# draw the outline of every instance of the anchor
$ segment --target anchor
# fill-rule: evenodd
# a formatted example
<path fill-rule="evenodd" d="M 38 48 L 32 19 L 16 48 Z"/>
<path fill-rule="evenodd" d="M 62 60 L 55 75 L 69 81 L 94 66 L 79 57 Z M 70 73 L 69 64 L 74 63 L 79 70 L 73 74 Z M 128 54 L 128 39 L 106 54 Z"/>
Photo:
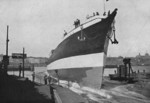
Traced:
<path fill-rule="evenodd" d="M 81 36 L 78 36 L 78 40 L 82 41 L 86 41 L 84 40 L 86 39 L 83 32 L 83 26 L 81 26 Z"/>
<path fill-rule="evenodd" d="M 119 43 L 117 39 L 116 38 L 115 33 L 115 29 L 113 30 L 114 36 L 114 41 L 112 41 L 112 44 L 118 44 Z"/>
<path fill-rule="evenodd" d="M 112 26 L 113 31 L 112 29 L 113 33 L 114 39 L 113 41 L 111 37 L 107 35 L 107 36 L 113 45 L 114 44 L 118 44 L 119 43 L 117 39 L 116 38 L 115 29 L 115 25 L 114 27 L 115 20 L 113 23 L 113 28 Z"/>

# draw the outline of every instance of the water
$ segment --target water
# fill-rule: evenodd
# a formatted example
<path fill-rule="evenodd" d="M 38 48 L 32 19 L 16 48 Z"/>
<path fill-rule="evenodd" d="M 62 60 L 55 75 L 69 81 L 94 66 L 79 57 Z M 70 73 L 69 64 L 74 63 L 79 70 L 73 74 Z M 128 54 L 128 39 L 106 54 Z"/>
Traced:
<path fill-rule="evenodd" d="M 46 67 L 35 67 L 35 71 L 34 69 L 35 75 L 35 82 L 39 83 L 44 84 L 44 77 L 47 73 L 46 70 L 47 72 Z"/>
<path fill-rule="evenodd" d="M 34 69 L 35 73 L 46 72 L 46 67 L 35 67 L 35 71 Z"/>
<path fill-rule="evenodd" d="M 144 72 L 143 71 L 144 69 L 146 73 L 150 73 L 150 66 L 133 66 L 132 68 L 134 72 L 135 70 L 137 73 L 139 69 L 139 72 Z"/>
<path fill-rule="evenodd" d="M 35 81 L 39 83 L 43 83 L 42 84 L 44 83 L 43 80 L 45 74 L 47 74 L 46 69 L 46 67 L 35 67 L 34 71 L 36 75 Z M 144 69 L 146 73 L 150 73 L 150 66 L 132 66 L 133 71 L 134 71 L 138 72 L 138 69 L 140 73 L 141 71 L 142 73 Z M 109 76 L 109 74 L 114 74 L 114 71 L 118 69 L 114 68 L 110 68 L 112 69 L 106 68 L 104 71 L 103 77 L 104 76 Z M 25 73 L 25 77 L 26 77 L 30 80 L 32 80 L 32 73 L 34 72 L 30 71 L 25 71 L 24 75 Z M 8 74 L 10 75 L 14 75 L 19 76 L 19 72 L 17 71 L 9 71 Z"/>
<path fill-rule="evenodd" d="M 24 73 L 24 77 L 26 77 L 30 80 L 32 80 L 32 72 L 30 71 L 25 71 Z M 8 71 L 8 74 L 11 75 L 19 76 L 19 71 Z M 22 74 L 21 75 L 22 77 Z"/>
<path fill-rule="evenodd" d="M 35 82 L 39 83 L 44 84 L 44 76 L 46 73 L 46 67 L 36 67 L 34 68 L 35 76 Z M 25 77 L 32 81 L 33 79 L 33 75 L 32 77 L 33 71 L 25 71 L 24 73 L 24 77 Z M 19 76 L 19 71 L 8 71 L 8 74 L 11 75 Z M 21 75 L 22 75 L 22 74 L 21 73 Z"/>
<path fill-rule="evenodd" d="M 150 66 L 132 66 L 133 73 L 134 72 L 138 73 L 136 72 L 140 71 L 138 72 L 143 72 L 145 70 L 146 73 L 150 73 Z M 105 68 L 103 76 L 109 76 L 109 74 L 114 74 L 114 71 L 118 69 L 114 68 L 112 68 L 108 69 L 110 68 Z"/>
<path fill-rule="evenodd" d="M 118 69 L 114 68 L 110 68 L 112 69 L 106 68 L 105 67 L 103 76 L 109 76 L 109 74 L 114 74 L 114 71 Z"/>

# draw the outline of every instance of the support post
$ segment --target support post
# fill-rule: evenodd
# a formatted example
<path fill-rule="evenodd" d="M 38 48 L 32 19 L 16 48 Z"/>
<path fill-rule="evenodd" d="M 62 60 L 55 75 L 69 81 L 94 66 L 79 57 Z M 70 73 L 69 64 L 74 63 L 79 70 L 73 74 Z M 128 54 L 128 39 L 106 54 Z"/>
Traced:
<path fill-rule="evenodd" d="M 52 85 L 49 85 L 50 89 L 51 98 L 54 103 L 55 103 L 55 99 L 54 92 L 54 87 L 53 89 Z"/>
<path fill-rule="evenodd" d="M 23 69 L 22 67 L 23 71 L 23 78 L 24 76 L 24 57 L 25 59 L 24 54 L 25 50 L 23 46 Z"/>

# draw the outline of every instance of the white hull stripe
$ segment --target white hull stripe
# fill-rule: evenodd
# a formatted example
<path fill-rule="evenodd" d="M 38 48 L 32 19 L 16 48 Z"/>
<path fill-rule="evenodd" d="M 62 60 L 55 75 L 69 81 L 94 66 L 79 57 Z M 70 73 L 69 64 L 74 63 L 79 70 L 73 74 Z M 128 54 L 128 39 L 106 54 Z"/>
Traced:
<path fill-rule="evenodd" d="M 104 53 L 95 53 L 93 54 L 83 55 L 70 57 L 57 60 L 48 65 L 47 68 L 48 70 L 61 69 L 73 68 L 77 68 L 92 67 L 100 67 L 98 66 L 102 67 L 104 63 Z"/>

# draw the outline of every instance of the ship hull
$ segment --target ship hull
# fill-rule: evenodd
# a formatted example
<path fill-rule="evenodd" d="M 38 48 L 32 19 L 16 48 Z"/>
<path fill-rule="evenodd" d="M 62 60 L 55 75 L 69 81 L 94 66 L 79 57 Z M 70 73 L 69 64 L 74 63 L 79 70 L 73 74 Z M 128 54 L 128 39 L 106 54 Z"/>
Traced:
<path fill-rule="evenodd" d="M 113 10 L 115 11 L 108 17 L 99 21 L 100 20 L 95 21 L 91 21 L 88 25 L 85 24 L 75 29 L 72 35 L 71 34 L 61 42 L 53 52 L 49 60 L 49 64 L 47 67 L 47 69 L 49 73 L 53 78 L 57 78 L 59 80 L 63 80 L 65 81 L 78 83 L 82 88 L 82 86 L 100 89 L 102 81 L 103 69 L 105 65 L 105 63 L 107 52 L 109 42 L 109 38 L 108 38 L 112 33 L 112 26 L 116 13 L 117 10 Z"/>
<path fill-rule="evenodd" d="M 72 83 L 76 83 L 81 87 L 87 87 L 100 89 L 102 80 L 103 71 L 103 67 L 104 63 L 105 55 L 104 53 L 98 53 L 94 54 L 91 54 L 79 56 L 76 56 L 62 59 L 54 62 L 50 65 L 49 64 L 48 68 L 56 68 L 53 70 L 48 70 L 49 74 L 55 78 L 56 78 L 63 81 L 67 81 Z"/>
<path fill-rule="evenodd" d="M 77 83 L 81 88 L 84 87 L 88 87 L 96 89 L 100 89 L 101 87 L 102 79 L 103 71 L 103 67 L 99 66 L 101 67 L 92 67 L 78 68 L 64 69 L 58 70 L 58 76 L 55 71 L 55 70 L 48 71 L 51 76 L 53 76 L 53 77 L 58 79 L 59 77 L 59 81 L 64 81 L 62 84 L 61 83 L 61 82 L 58 84 L 62 85 L 64 85 L 69 86 L 71 82 L 72 83 Z M 65 82 L 65 84 L 63 84 L 63 83 Z"/>

